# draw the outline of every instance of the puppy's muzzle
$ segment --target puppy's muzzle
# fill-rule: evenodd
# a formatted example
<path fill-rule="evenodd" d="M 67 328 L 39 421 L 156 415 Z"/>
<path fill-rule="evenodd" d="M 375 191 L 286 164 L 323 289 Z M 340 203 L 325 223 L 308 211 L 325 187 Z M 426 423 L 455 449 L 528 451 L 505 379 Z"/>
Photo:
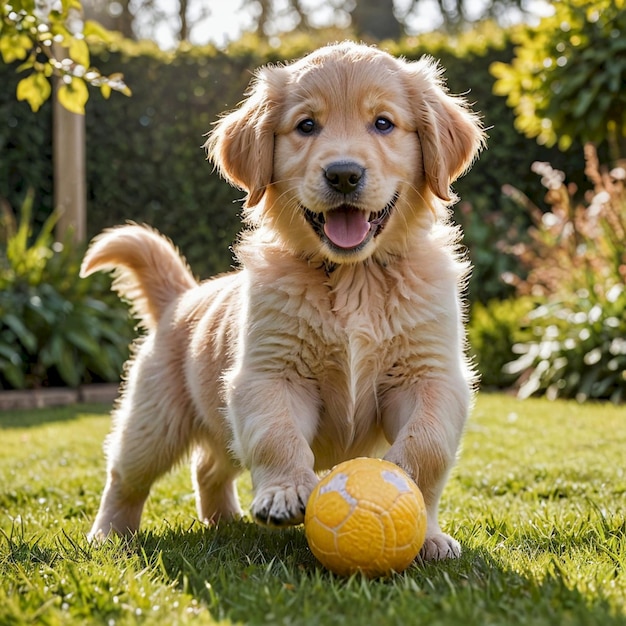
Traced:
<path fill-rule="evenodd" d="M 333 251 L 335 260 L 340 256 L 353 255 L 363 249 L 371 240 L 382 232 L 395 206 L 398 196 L 397 192 L 386 205 L 378 211 L 367 210 L 363 208 L 361 200 L 366 191 L 367 170 L 356 161 L 334 161 L 321 169 L 326 189 L 325 197 L 329 207 L 323 212 L 314 212 L 301 204 L 305 218 L 322 241 Z"/>

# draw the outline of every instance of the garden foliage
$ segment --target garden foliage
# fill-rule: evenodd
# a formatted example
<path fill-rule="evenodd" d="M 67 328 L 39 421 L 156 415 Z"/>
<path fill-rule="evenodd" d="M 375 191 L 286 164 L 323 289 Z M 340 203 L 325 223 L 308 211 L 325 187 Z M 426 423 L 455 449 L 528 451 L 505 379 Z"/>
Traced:
<path fill-rule="evenodd" d="M 516 113 L 516 127 L 530 137 L 536 137 L 539 142 L 551 145 L 557 143 L 563 149 L 569 148 L 573 141 L 601 143 L 608 140 L 612 145 L 614 158 L 626 147 L 623 140 L 626 135 L 626 44 L 626 0 L 571 0 L 567 2 L 554 2 L 554 15 L 544 18 L 536 28 L 520 27 L 513 31 L 513 40 L 516 45 L 514 58 L 510 63 L 498 62 L 493 64 L 492 71 L 498 80 L 495 85 L 495 92 L 506 97 Z"/>
<path fill-rule="evenodd" d="M 88 39 L 99 41 L 109 41 L 112 35 L 98 23 L 82 19 L 80 2 L 76 0 L 62 0 L 53 4 L 38 3 L 33 0 L 9 0 L 0 5 L 0 55 L 5 63 L 21 61 L 16 71 L 27 74 L 19 79 L 15 92 L 18 101 L 26 101 L 35 113 L 49 99 L 52 92 L 51 78 L 56 76 L 59 80 L 56 96 L 63 106 L 74 113 L 83 114 L 88 97 L 88 85 L 99 87 L 103 96 L 108 99 L 113 89 L 130 96 L 130 91 L 119 72 L 106 77 L 96 68 L 91 66 Z"/>
<path fill-rule="evenodd" d="M 546 199 L 552 210 L 543 212 L 514 190 L 509 189 L 526 207 L 533 220 L 527 243 L 520 242 L 511 249 L 527 270 L 525 278 L 510 276 L 518 294 L 536 297 L 540 305 L 529 314 L 526 323 L 532 327 L 535 336 L 512 347 L 521 356 L 506 367 L 506 373 L 519 375 L 520 395 L 527 396 L 541 391 L 551 397 L 575 397 L 581 401 L 590 398 L 620 401 L 626 399 L 626 249 L 626 170 L 621 166 L 608 171 L 600 166 L 595 148 L 590 144 L 585 147 L 586 173 L 593 187 L 579 200 L 576 187 L 567 183 L 564 173 L 545 163 L 536 163 L 533 169 L 542 176 L 542 183 L 547 189 Z"/>
<path fill-rule="evenodd" d="M 110 291 L 110 281 L 103 274 L 84 280 L 78 277 L 80 258 L 72 246 L 54 242 L 52 231 L 57 215 L 51 215 L 33 239 L 30 216 L 33 196 L 29 196 L 22 207 L 20 222 L 16 222 L 8 207 L 3 206 L 2 225 L 2 249 L 4 253 L 0 258 L 0 389 L 49 386 L 59 384 L 75 387 L 82 383 L 97 381 L 118 381 L 133 333 L 127 310 Z"/>
<path fill-rule="evenodd" d="M 485 386 L 505 387 L 517 380 L 524 394 L 624 399 L 624 309 L 624 199 L 619 170 L 601 172 L 594 152 L 587 151 L 587 180 L 582 146 L 558 115 L 569 111 L 568 123 L 575 124 L 584 111 L 613 118 L 614 104 L 623 96 L 589 82 L 590 89 L 578 89 L 570 105 L 541 110 L 542 116 L 555 114 L 552 130 L 562 129 L 574 141 L 567 153 L 541 144 L 515 131 L 516 114 L 494 90 L 495 80 L 489 68 L 501 67 L 496 90 L 516 94 L 521 42 L 527 41 L 544 50 L 566 54 L 575 81 L 613 50 L 621 68 L 621 38 L 596 41 L 594 33 L 613 18 L 612 5 L 597 19 L 570 23 L 582 39 L 561 41 L 563 32 L 547 21 L 537 30 L 503 30 L 489 24 L 454 38 L 433 34 L 382 44 L 392 52 L 412 60 L 429 53 L 441 61 L 451 92 L 464 94 L 482 114 L 489 134 L 488 147 L 468 175 L 454 183 L 461 202 L 454 207 L 454 218 L 461 222 L 474 271 L 469 290 L 473 304 L 470 337 Z M 184 45 L 167 54 L 150 43 L 111 38 L 107 46 L 91 45 L 90 57 L 104 75 L 122 72 L 133 91 L 133 97 L 90 98 L 86 106 L 88 215 L 88 235 L 129 220 L 149 223 L 173 239 L 202 279 L 232 267 L 231 247 L 241 226 L 239 215 L 242 193 L 229 187 L 206 162 L 202 143 L 219 113 L 236 107 L 257 66 L 299 57 L 329 38 L 329 33 L 286 36 L 278 49 L 248 35 L 225 50 Z M 20 80 L 18 61 L 0 67 L 0 81 L 8 87 L 0 91 L 0 196 L 17 208 L 34 189 L 33 224 L 43 232 L 37 240 L 27 237 L 21 244 L 22 255 L 39 259 L 36 269 L 19 273 L 9 256 L 3 261 L 0 340 L 0 385 L 18 387 L 117 378 L 132 334 L 125 309 L 108 291 L 108 280 L 101 276 L 78 280 L 79 250 L 52 249 L 50 236 L 52 207 L 51 106 L 45 101 L 36 115 L 14 96 Z M 557 75 L 544 70 L 543 79 L 557 100 L 570 84 L 549 82 Z M 545 196 L 530 167 L 534 162 L 549 190 Z M 607 63 L 601 80 L 617 81 Z M 581 102 L 591 92 L 598 97 L 585 110 Z M 607 153 L 606 143 L 599 146 L 603 161 Z M 575 2 L 570 11 L 578 12 L 582 2 Z M 510 301 L 502 299 L 512 295 L 525 297 Z"/>

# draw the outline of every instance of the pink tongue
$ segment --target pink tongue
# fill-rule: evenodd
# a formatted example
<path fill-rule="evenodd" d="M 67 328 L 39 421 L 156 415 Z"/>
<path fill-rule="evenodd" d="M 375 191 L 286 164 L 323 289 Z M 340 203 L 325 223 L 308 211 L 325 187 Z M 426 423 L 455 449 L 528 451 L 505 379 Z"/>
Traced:
<path fill-rule="evenodd" d="M 370 229 L 370 225 L 364 212 L 354 209 L 345 209 L 341 208 L 329 212 L 326 216 L 326 220 L 324 226 L 324 231 L 329 240 L 338 247 L 347 249 L 356 247 L 364 241 L 368 234 Z"/>

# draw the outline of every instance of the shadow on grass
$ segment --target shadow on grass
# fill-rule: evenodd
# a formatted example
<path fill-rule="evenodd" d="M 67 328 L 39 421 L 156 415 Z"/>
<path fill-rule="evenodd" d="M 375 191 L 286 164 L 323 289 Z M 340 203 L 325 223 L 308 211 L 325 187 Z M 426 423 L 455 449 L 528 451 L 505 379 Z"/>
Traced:
<path fill-rule="evenodd" d="M 139 538 L 139 553 L 147 567 L 157 567 L 172 582 L 207 606 L 214 617 L 252 624 L 286 623 L 295 624 L 411 624 L 424 623 L 441 625 L 460 624 L 464 626 L 513 625 L 625 625 L 624 615 L 617 615 L 608 602 L 598 595 L 592 601 L 567 584 L 566 578 L 558 567 L 538 580 L 502 566 L 485 549 L 466 549 L 459 560 L 434 563 L 417 563 L 402 574 L 370 582 L 360 575 L 342 579 L 323 569 L 310 554 L 302 528 L 278 531 L 261 528 L 250 522 L 242 521 L 211 528 L 193 525 L 188 530 L 172 529 L 160 534 L 146 533 Z"/>
<path fill-rule="evenodd" d="M 359 575 L 346 579 L 337 577 L 319 566 L 309 551 L 301 527 L 279 532 L 261 528 L 250 522 L 242 521 L 206 529 L 196 522 L 186 529 L 172 528 L 164 531 L 141 533 L 138 538 L 127 541 L 117 539 L 105 547 L 104 560 L 107 568 L 131 568 L 137 577 L 150 577 L 153 588 L 174 587 L 188 596 L 180 602 L 205 606 L 215 620 L 227 623 L 339 626 L 363 625 L 496 626 L 623 626 L 626 622 L 622 606 L 620 615 L 600 593 L 584 595 L 567 583 L 568 575 L 555 565 L 560 561 L 555 554 L 554 565 L 538 579 L 504 566 L 485 549 L 466 549 L 459 560 L 428 564 L 417 563 L 402 574 L 371 582 Z M 98 548 L 64 534 L 52 548 L 40 548 L 38 538 L 24 536 L 24 526 L 17 524 L 9 534 L 0 533 L 5 562 L 17 564 L 29 572 L 31 565 L 54 569 L 58 564 L 98 562 Z M 87 589 L 92 582 L 80 577 Z M 125 561 L 123 552 L 132 558 Z"/>
<path fill-rule="evenodd" d="M 25 428 L 38 427 L 47 424 L 72 421 L 83 417 L 87 415 L 100 415 L 104 416 L 109 414 L 111 410 L 111 406 L 106 404 L 78 404 L 68 406 L 31 409 L 18 409 L 14 410 L 0 411 L 0 429 Z"/>

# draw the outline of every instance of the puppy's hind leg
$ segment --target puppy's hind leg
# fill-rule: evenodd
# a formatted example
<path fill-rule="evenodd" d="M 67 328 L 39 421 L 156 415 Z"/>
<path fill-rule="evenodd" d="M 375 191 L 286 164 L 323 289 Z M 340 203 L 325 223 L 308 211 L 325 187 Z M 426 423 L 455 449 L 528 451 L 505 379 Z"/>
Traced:
<path fill-rule="evenodd" d="M 239 503 L 235 480 L 240 471 L 227 455 L 218 453 L 206 446 L 198 446 L 194 451 L 192 458 L 192 479 L 196 496 L 197 513 L 202 521 L 209 524 L 240 517 L 244 514 Z"/>
<path fill-rule="evenodd" d="M 187 452 L 191 430 L 191 413 L 185 411 L 183 404 L 167 406 L 157 394 L 137 393 L 135 389 L 141 386 L 141 382 L 127 391 L 114 415 L 114 427 L 106 442 L 107 460 L 107 480 L 97 516 L 89 534 L 89 540 L 105 538 L 112 530 L 122 535 L 131 534 L 138 530 L 144 505 L 152 485 L 156 479 L 168 471 Z M 141 401 L 136 397 L 141 395 Z"/>

